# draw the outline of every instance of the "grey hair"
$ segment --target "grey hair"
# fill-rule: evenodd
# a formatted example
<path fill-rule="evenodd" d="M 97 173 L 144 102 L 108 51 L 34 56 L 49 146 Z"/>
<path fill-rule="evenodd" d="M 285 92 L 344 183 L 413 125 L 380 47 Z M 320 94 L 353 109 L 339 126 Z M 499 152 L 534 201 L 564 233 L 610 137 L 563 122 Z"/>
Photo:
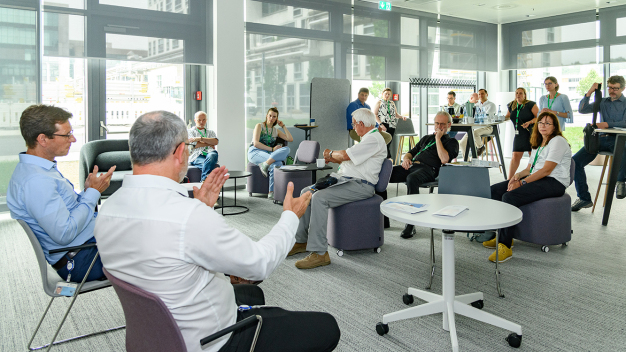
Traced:
<path fill-rule="evenodd" d="M 623 76 L 615 75 L 608 78 L 607 83 L 614 84 L 620 84 L 620 89 L 624 88 L 626 85 L 626 84 L 625 80 Z"/>
<path fill-rule="evenodd" d="M 188 134 L 185 123 L 181 118 L 174 114 L 166 111 L 153 111 L 141 115 L 134 123 L 131 128 L 129 138 L 130 155 L 132 163 L 138 165 L 145 165 L 165 160 L 180 143 L 186 142 L 188 138 Z"/>
<path fill-rule="evenodd" d="M 448 133 L 451 129 L 451 125 L 453 122 L 453 120 L 450 114 L 446 111 L 438 111 L 435 116 L 435 118 L 440 115 L 446 116 L 450 125 L 450 127 L 448 127 L 447 131 Z"/>
<path fill-rule="evenodd" d="M 194 116 L 194 120 L 198 118 L 200 115 L 204 115 L 207 116 L 206 112 L 202 111 L 199 111 L 195 113 Z"/>
<path fill-rule="evenodd" d="M 363 122 L 364 126 L 367 127 L 371 127 L 376 125 L 376 119 L 374 113 L 370 110 L 366 108 L 362 108 L 355 110 L 352 114 L 352 118 L 354 118 L 355 122 Z"/>

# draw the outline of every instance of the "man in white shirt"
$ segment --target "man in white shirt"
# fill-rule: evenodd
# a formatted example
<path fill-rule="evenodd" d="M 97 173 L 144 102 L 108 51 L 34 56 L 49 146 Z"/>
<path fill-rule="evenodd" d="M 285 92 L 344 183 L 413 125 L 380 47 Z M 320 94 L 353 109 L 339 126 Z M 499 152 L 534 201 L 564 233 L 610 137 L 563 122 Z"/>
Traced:
<path fill-rule="evenodd" d="M 192 150 L 189 159 L 190 164 L 201 169 L 201 181 L 204 181 L 210 172 L 216 167 L 218 160 L 218 153 L 215 148 L 219 142 L 219 141 L 215 132 L 206 128 L 207 121 L 207 117 L 206 113 L 202 111 L 198 111 L 194 116 L 194 120 L 196 125 L 188 130 L 189 140 Z"/>
<path fill-rule="evenodd" d="M 327 226 L 329 209 L 333 208 L 352 202 L 369 198 L 373 196 L 383 162 L 387 156 L 386 143 L 376 127 L 375 115 L 369 109 L 363 108 L 352 112 L 352 126 L 360 138 L 361 142 L 345 150 L 334 151 L 327 149 L 323 152 L 326 161 L 341 164 L 337 173 L 330 174 L 338 179 L 338 183 L 328 188 L 316 191 L 313 195 L 310 205 L 301 219 L 296 236 L 296 242 L 288 256 L 307 251 L 311 252 L 307 257 L 296 262 L 295 266 L 300 269 L 309 269 L 330 264 L 330 259 L 327 249 Z M 303 189 L 302 194 L 311 190 L 313 186 Z"/>
<path fill-rule="evenodd" d="M 259 287 L 248 285 L 236 285 L 235 290 L 223 273 L 259 280 L 264 279 L 283 261 L 293 244 L 299 217 L 303 215 L 311 196 L 307 194 L 295 199 L 290 196 L 293 185 L 289 185 L 281 218 L 269 233 L 257 242 L 227 225 L 223 218 L 212 209 L 222 186 L 228 178 L 227 170 L 223 167 L 214 170 L 207 178 L 200 189 L 194 187 L 194 199 L 189 199 L 187 190 L 179 183 L 186 173 L 189 154 L 186 144 L 188 136 L 184 121 L 175 115 L 161 110 L 141 115 L 132 126 L 129 137 L 130 152 L 133 165 L 133 175 L 126 176 L 120 189 L 103 204 L 95 226 L 95 234 L 104 267 L 115 277 L 157 295 L 166 305 L 175 319 L 190 352 L 211 351 L 230 351 L 242 346 L 250 346 L 254 334 L 247 328 L 232 333 L 201 348 L 199 340 L 252 315 L 261 315 L 264 321 L 255 351 L 331 351 L 339 341 L 339 329 L 333 317 L 324 313 L 289 312 L 278 308 L 263 307 L 238 312 L 238 304 L 258 305 L 264 303 L 263 294 Z"/>
<path fill-rule="evenodd" d="M 480 107 L 485 112 L 486 116 L 492 116 L 497 113 L 495 104 L 488 100 L 488 94 L 486 89 L 479 89 L 478 93 L 479 101 L 475 105 L 477 111 Z M 491 126 L 473 128 L 473 134 L 475 146 L 477 150 L 477 155 L 480 156 L 484 152 L 485 148 L 482 137 L 490 134 L 494 131 Z M 459 143 L 460 149 L 464 156 L 468 138 L 466 134 Z"/>

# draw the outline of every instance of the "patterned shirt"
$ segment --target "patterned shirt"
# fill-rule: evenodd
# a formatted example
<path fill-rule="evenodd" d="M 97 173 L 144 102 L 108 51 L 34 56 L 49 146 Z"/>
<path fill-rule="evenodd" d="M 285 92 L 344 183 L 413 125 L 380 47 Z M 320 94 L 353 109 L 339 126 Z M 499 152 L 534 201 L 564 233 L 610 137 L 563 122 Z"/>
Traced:
<path fill-rule="evenodd" d="M 378 116 L 381 122 L 389 124 L 389 128 L 396 128 L 398 120 L 396 116 L 396 108 L 394 102 L 390 101 L 381 100 L 381 104 L 380 104 L 378 112 Z"/>
<path fill-rule="evenodd" d="M 211 130 L 206 129 L 202 130 L 198 130 L 197 126 L 188 130 L 188 134 L 189 138 L 196 138 L 200 137 L 209 138 L 218 138 L 215 132 Z M 199 148 L 193 148 L 189 158 L 189 162 L 193 162 L 195 159 L 201 155 L 207 155 L 209 152 L 214 150 L 214 148 L 210 146 L 207 146 Z M 194 146 L 196 145 L 195 141 L 194 143 L 190 143 Z"/>

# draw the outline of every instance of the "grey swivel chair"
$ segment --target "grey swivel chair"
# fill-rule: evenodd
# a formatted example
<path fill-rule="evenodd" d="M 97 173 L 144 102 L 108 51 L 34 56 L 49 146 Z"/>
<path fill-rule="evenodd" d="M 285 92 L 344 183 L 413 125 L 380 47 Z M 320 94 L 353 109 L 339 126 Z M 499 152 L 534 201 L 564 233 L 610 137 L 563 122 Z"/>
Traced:
<path fill-rule="evenodd" d="M 544 199 L 519 207 L 523 214 L 522 221 L 514 226 L 514 238 L 519 240 L 536 244 L 542 245 L 541 249 L 545 252 L 549 251 L 549 245 L 554 245 L 561 244 L 565 247 L 571 239 L 572 228 L 571 225 L 571 198 L 566 192 L 563 196 Z M 573 182 L 575 169 L 575 163 L 572 158 L 570 168 L 570 181 L 569 186 Z"/>
<path fill-rule="evenodd" d="M 111 275 L 106 269 L 102 269 L 114 288 L 123 308 L 127 326 L 126 333 L 126 351 L 131 352 L 142 352 L 146 351 L 157 352 L 168 352 L 172 351 L 183 352 L 188 351 L 179 328 L 170 311 L 159 297 L 153 294 L 119 279 Z M 203 346 L 231 332 L 245 327 L 258 321 L 257 327 L 250 351 L 253 352 L 262 324 L 262 316 L 256 315 L 245 319 L 203 339 L 199 343 Z"/>
<path fill-rule="evenodd" d="M 312 171 L 295 171 L 287 172 L 280 169 L 274 169 L 274 203 L 279 202 L 283 202 L 286 194 L 288 182 L 293 182 L 294 186 L 293 196 L 299 196 L 302 189 L 312 184 Z M 311 164 L 315 164 L 320 152 L 320 144 L 316 141 L 312 141 L 306 140 L 301 142 L 295 155 L 296 163 Z"/>
<path fill-rule="evenodd" d="M 113 173 L 109 186 L 101 195 L 102 200 L 107 198 L 121 187 L 124 176 L 128 174 L 132 174 L 132 166 L 129 149 L 128 140 L 125 139 L 121 140 L 99 140 L 88 142 L 80 149 L 79 174 L 80 189 L 84 189 L 84 184 L 88 174 L 92 172 L 95 165 L 97 165 L 100 172 L 106 172 L 111 167 L 115 165 L 116 169 Z"/>
<path fill-rule="evenodd" d="M 64 281 L 47 262 L 42 248 L 36 236 L 26 222 L 22 220 L 17 221 L 22 227 L 26 233 L 30 241 L 36 256 L 41 275 L 44 292 L 51 297 L 51 299 L 44 312 L 28 344 L 29 350 L 33 350 L 42 349 L 48 347 L 47 351 L 51 350 L 52 346 L 74 340 L 124 328 L 126 326 L 121 326 L 101 331 L 75 337 L 55 342 L 55 340 L 79 294 L 106 288 L 112 286 L 108 280 L 84 282 L 97 258 L 97 254 L 94 259 L 82 282 L 79 285 L 61 321 L 52 338 L 50 343 L 39 347 L 32 348 L 31 345 L 41 325 L 55 298 L 64 296 L 55 293 L 56 284 Z M 71 247 L 50 251 L 50 253 L 64 252 L 81 248 L 87 248 L 97 245 L 94 243 L 84 245 Z"/>
<path fill-rule="evenodd" d="M 246 189 L 251 197 L 253 193 L 265 194 L 269 194 L 269 177 L 265 177 L 261 172 L 260 168 L 258 165 L 248 161 L 247 165 L 246 170 L 252 174 L 247 179 Z M 284 146 L 288 145 L 288 141 L 284 141 Z"/>
<path fill-rule="evenodd" d="M 379 253 L 384 242 L 384 228 L 383 215 L 380 210 L 380 204 L 384 201 L 381 196 L 375 194 L 370 198 L 345 204 L 329 210 L 327 229 L 327 235 L 328 243 L 337 249 L 337 255 L 343 256 L 343 250 L 356 250 L 373 248 L 375 252 Z M 378 182 L 374 191 L 381 192 L 387 189 L 393 165 L 391 159 L 385 159 L 380 172 Z"/>

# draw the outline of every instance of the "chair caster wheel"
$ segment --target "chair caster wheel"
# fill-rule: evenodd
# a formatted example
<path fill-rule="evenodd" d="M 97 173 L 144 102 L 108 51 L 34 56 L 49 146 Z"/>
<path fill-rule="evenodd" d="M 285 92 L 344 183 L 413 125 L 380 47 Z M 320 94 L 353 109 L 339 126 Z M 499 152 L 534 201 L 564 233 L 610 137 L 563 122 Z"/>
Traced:
<path fill-rule="evenodd" d="M 337 250 L 337 254 L 340 258 L 341 257 L 344 255 L 344 252 L 341 250 Z"/>
<path fill-rule="evenodd" d="M 403 295 L 403 302 L 407 305 L 413 304 L 414 302 L 414 296 L 408 293 Z"/>
<path fill-rule="evenodd" d="M 515 333 L 511 333 L 505 340 L 509 343 L 510 346 L 515 348 L 519 348 L 521 344 L 522 336 Z"/>
<path fill-rule="evenodd" d="M 482 300 L 478 300 L 471 303 L 471 304 L 474 308 L 481 309 L 484 307 L 484 301 Z"/>
<path fill-rule="evenodd" d="M 381 248 L 379 247 L 377 248 L 375 248 L 374 251 L 376 253 L 380 253 L 381 252 Z"/>
<path fill-rule="evenodd" d="M 565 242 L 563 243 L 562 244 L 563 248 L 564 247 L 568 246 L 568 244 L 569 243 Z"/>
<path fill-rule="evenodd" d="M 541 248 L 542 252 L 546 252 L 545 253 L 549 252 L 549 247 L 547 246 L 542 246 Z"/>
<path fill-rule="evenodd" d="M 382 336 L 388 333 L 389 331 L 389 329 L 388 324 L 384 324 L 381 322 L 380 322 L 376 324 L 376 330 L 379 335 Z"/>

